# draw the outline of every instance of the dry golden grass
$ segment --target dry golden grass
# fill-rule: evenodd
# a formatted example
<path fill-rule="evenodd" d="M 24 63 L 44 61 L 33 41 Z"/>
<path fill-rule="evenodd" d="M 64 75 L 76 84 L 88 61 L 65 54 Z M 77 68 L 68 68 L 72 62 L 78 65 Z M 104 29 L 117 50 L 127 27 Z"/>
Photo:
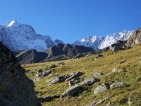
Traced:
<path fill-rule="evenodd" d="M 54 71 L 53 74 L 60 75 L 67 74 L 73 72 L 81 72 L 85 73 L 84 75 L 84 79 L 93 76 L 93 73 L 98 71 L 104 73 L 104 76 L 101 77 L 100 82 L 97 83 L 89 87 L 88 86 L 84 87 L 84 91 L 77 96 L 73 97 L 67 97 L 63 98 L 55 99 L 49 102 L 44 103 L 44 106 L 85 106 L 99 99 L 102 99 L 106 97 L 110 97 L 108 99 L 98 106 L 105 106 L 108 102 L 109 101 L 115 101 L 116 104 L 112 106 L 128 106 L 128 104 L 126 103 L 122 105 L 119 104 L 119 100 L 123 98 L 131 98 L 133 102 L 132 106 L 141 106 L 141 81 L 137 81 L 141 76 L 141 45 L 137 45 L 132 48 L 133 49 L 124 50 L 116 52 L 112 52 L 110 51 L 103 53 L 104 57 L 98 58 L 97 57 L 96 61 L 92 61 L 92 59 L 95 59 L 96 55 L 88 56 L 90 57 L 85 57 L 78 59 L 73 59 L 61 61 L 50 62 L 41 63 L 24 65 L 24 68 L 31 71 L 27 72 L 26 74 L 29 78 L 33 80 L 35 78 L 36 70 L 39 69 L 43 69 L 47 66 L 51 64 L 56 64 L 57 66 Z M 56 84 L 49 86 L 48 85 L 46 81 L 48 79 L 52 77 L 50 76 L 43 78 L 35 83 L 36 87 L 35 90 L 39 92 L 37 95 L 43 96 L 47 96 L 60 94 L 64 92 L 68 87 L 68 83 L 64 82 Z M 94 95 L 92 91 L 96 88 L 95 87 L 104 82 L 112 83 L 112 81 L 121 81 L 125 82 L 128 86 L 126 87 L 113 89 L 113 90 L 109 89 L 102 93 L 98 95 Z M 121 70 L 122 71 L 116 73 L 112 73 L 112 67 L 113 68 L 120 68 Z M 59 62 L 60 62 L 64 62 L 66 64 L 62 66 L 58 65 Z M 121 61 L 124 59 L 125 63 L 120 64 L 120 60 Z M 105 75 L 109 73 L 111 73 L 110 75 Z"/>

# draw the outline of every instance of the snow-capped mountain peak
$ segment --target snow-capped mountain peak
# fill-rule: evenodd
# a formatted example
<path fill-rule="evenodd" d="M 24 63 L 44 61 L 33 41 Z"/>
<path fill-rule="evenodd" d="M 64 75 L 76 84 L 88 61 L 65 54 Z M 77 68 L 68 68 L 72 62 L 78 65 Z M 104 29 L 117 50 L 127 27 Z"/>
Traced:
<path fill-rule="evenodd" d="M 9 49 L 14 50 L 19 50 L 36 49 L 37 51 L 41 51 L 53 46 L 53 45 L 57 44 L 56 40 L 55 43 L 50 36 L 46 35 L 36 34 L 36 33 L 32 26 L 30 25 L 21 24 L 14 20 L 14 21 L 9 22 L 3 25 L 0 25 L 0 41 L 2 41 Z M 59 40 L 58 42 L 60 43 L 64 43 L 63 42 Z"/>
<path fill-rule="evenodd" d="M 18 22 L 14 20 L 12 21 L 7 23 L 6 26 L 9 27 L 10 27 L 17 23 Z"/>
<path fill-rule="evenodd" d="M 106 37 L 101 44 L 100 43 L 99 49 L 102 49 L 111 45 L 115 43 L 120 40 L 122 41 L 126 40 L 131 36 L 132 36 L 133 31 L 129 31 L 125 30 L 126 31 L 121 32 L 108 35 Z"/>
<path fill-rule="evenodd" d="M 92 35 L 84 37 L 83 39 L 78 40 L 72 44 L 78 45 L 81 45 L 91 47 L 95 50 L 102 49 L 111 45 L 115 43 L 120 40 L 122 40 L 120 41 L 126 40 L 131 36 L 132 36 L 133 31 L 129 31 L 125 30 L 122 32 L 116 33 L 107 35 L 106 38 L 101 37 L 96 35 L 97 36 L 92 36 Z"/>
<path fill-rule="evenodd" d="M 81 45 L 91 47 L 95 50 L 96 50 L 100 49 L 98 47 L 100 43 L 104 40 L 104 38 L 96 35 L 97 36 L 88 35 L 90 36 L 85 37 L 82 39 L 78 40 L 72 44 L 79 45 Z"/>

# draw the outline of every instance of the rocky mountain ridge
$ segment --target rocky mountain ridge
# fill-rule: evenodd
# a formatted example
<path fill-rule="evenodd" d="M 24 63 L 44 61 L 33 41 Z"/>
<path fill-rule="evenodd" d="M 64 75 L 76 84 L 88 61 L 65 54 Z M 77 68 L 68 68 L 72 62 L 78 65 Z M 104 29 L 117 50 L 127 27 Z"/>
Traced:
<path fill-rule="evenodd" d="M 7 46 L 9 49 L 14 50 L 19 50 L 36 49 L 38 51 L 44 50 L 55 45 L 59 43 L 63 43 L 63 41 L 59 40 L 57 40 L 53 41 L 51 37 L 47 35 L 44 36 L 40 34 L 36 34 L 36 33 L 32 26 L 31 25 L 27 25 L 21 24 L 16 21 L 11 21 L 13 22 L 9 22 L 3 25 L 0 25 L 0 41 L 2 41 L 6 47 Z"/>
<path fill-rule="evenodd" d="M 36 63 L 48 61 L 53 61 L 64 60 L 73 58 L 77 58 L 77 56 L 82 57 L 88 53 L 89 52 L 94 52 L 94 50 L 92 48 L 83 46 L 76 45 L 64 44 L 58 43 L 60 44 L 54 45 L 55 46 L 49 48 L 49 49 L 39 52 L 33 49 L 24 50 L 14 51 L 13 52 L 13 53 L 16 57 L 20 64 L 27 64 Z"/>
<path fill-rule="evenodd" d="M 108 35 L 104 38 L 104 37 L 99 36 L 95 35 L 97 36 L 91 36 L 93 35 L 85 37 L 82 39 L 78 40 L 72 44 L 78 45 L 81 45 L 91 47 L 95 50 L 104 49 L 106 47 L 110 46 L 118 41 L 122 41 L 126 40 L 130 37 L 132 36 L 133 31 L 129 31 L 125 30 L 126 31 L 121 32 Z"/>

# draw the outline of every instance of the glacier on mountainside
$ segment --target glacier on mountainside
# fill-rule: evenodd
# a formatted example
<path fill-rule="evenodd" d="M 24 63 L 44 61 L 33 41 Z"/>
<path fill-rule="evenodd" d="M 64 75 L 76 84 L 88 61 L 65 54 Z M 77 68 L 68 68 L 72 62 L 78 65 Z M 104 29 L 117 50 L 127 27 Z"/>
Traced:
<path fill-rule="evenodd" d="M 16 21 L 11 21 L 13 22 L 9 22 L 3 25 L 0 25 L 0 41 L 2 41 L 9 49 L 14 50 L 21 50 L 34 49 L 38 51 L 41 51 L 53 46 L 54 45 L 59 43 L 63 43 L 63 41 L 59 40 L 57 40 L 53 41 L 51 37 L 47 35 L 43 35 L 45 36 L 38 34 L 37 35 L 34 29 L 33 29 L 31 25 L 27 25 L 21 24 Z"/>
<path fill-rule="evenodd" d="M 129 31 L 125 30 L 125 31 L 117 33 L 111 34 L 106 36 L 106 38 L 99 36 L 95 35 L 97 36 L 94 36 L 90 35 L 92 36 L 87 36 L 82 39 L 78 40 L 72 44 L 78 45 L 81 45 L 90 47 L 94 49 L 95 50 L 97 50 L 102 49 L 111 45 L 115 43 L 120 40 L 122 41 L 126 40 L 131 36 L 132 36 L 133 31 Z"/>

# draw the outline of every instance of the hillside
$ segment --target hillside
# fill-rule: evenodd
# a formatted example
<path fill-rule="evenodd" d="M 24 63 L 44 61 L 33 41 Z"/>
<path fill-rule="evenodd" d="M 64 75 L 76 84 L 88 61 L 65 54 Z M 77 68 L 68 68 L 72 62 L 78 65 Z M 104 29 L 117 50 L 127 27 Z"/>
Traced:
<path fill-rule="evenodd" d="M 45 101 L 42 101 L 44 105 L 44 106 L 141 106 L 141 88 L 140 90 L 141 84 L 141 45 L 136 45 L 131 48 L 133 49 L 122 50 L 115 52 L 110 51 L 103 53 L 99 56 L 95 55 L 86 56 L 82 58 L 78 59 L 73 59 L 61 61 L 48 62 L 33 64 L 23 65 L 23 67 L 27 70 L 26 74 L 30 79 L 34 80 L 36 87 L 36 92 L 37 96 L 41 96 L 38 98 L 44 98 Z M 77 74 L 76 73 L 70 74 L 68 74 L 73 72 L 78 72 L 83 73 L 83 75 L 79 75 L 74 79 L 75 83 L 79 83 L 79 85 L 75 84 L 77 85 L 77 89 L 73 90 L 71 92 L 70 91 L 67 96 L 63 94 L 68 92 L 66 91 L 69 87 L 74 89 L 75 85 L 70 86 L 70 82 L 73 75 Z M 49 79 L 54 78 L 54 76 L 61 78 L 69 77 L 68 78 L 68 79 L 64 81 L 64 79 L 59 82 L 54 82 L 50 83 Z M 104 74 L 93 74 L 97 72 L 100 72 Z M 39 77 L 39 72 L 42 77 Z M 81 83 L 85 80 L 85 83 Z M 96 93 L 96 90 L 98 90 L 98 93 Z M 131 105 L 128 105 L 128 103 L 131 103 Z M 116 86 L 117 81 L 119 82 Z M 69 93 L 73 95 L 69 96 L 68 95 L 70 95 Z M 69 75 L 72 75 L 70 78 Z M 44 73 L 43 75 L 42 70 Z M 64 64 L 61 63 L 63 62 Z M 51 69 L 53 70 L 48 70 Z M 35 79 L 36 76 L 36 81 Z M 87 79 L 90 78 L 92 79 Z M 99 90 L 102 89 L 101 91 Z M 69 81 L 69 85 L 68 84 Z"/>
<path fill-rule="evenodd" d="M 83 57 L 83 56 L 88 54 L 89 52 L 94 53 L 96 52 L 92 49 L 93 48 L 82 46 L 76 45 L 64 44 L 58 43 L 60 44 L 57 44 L 52 47 L 51 47 L 46 50 L 39 52 L 33 49 L 23 50 L 21 50 L 13 51 L 13 53 L 16 57 L 19 63 L 22 64 L 29 64 L 42 62 L 51 61 L 65 60 L 73 58 Z"/>

